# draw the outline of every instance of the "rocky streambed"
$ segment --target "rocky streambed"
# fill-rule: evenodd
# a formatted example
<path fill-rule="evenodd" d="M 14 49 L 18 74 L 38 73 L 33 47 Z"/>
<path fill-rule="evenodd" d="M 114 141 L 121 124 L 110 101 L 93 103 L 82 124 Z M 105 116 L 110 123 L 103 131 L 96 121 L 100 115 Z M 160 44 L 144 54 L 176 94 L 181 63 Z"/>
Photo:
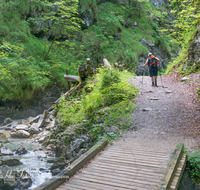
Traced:
<path fill-rule="evenodd" d="M 4 179 L 3 183 L 0 184 L 0 188 L 3 187 L 9 190 L 12 189 L 32 189 L 49 179 L 60 172 L 81 155 L 86 152 L 88 148 L 93 145 L 91 135 L 86 133 L 83 124 L 79 124 L 65 128 L 58 123 L 56 119 L 57 113 L 55 110 L 49 111 L 45 110 L 44 113 L 35 117 L 30 117 L 27 119 L 17 121 L 13 121 L 9 118 L 6 118 L 0 128 L 0 139 L 1 143 L 0 148 L 0 171 L 2 175 L 0 178 Z M 8 179 L 5 176 L 9 173 L 12 177 Z"/>

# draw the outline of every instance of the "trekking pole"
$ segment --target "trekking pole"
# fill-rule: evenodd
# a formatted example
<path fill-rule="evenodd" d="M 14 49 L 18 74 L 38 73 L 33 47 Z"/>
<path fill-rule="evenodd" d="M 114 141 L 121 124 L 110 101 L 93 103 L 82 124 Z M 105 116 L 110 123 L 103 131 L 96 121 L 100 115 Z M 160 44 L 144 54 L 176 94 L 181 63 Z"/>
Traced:
<path fill-rule="evenodd" d="M 143 69 L 142 80 L 142 84 L 143 86 L 143 81 L 144 71 Z"/>

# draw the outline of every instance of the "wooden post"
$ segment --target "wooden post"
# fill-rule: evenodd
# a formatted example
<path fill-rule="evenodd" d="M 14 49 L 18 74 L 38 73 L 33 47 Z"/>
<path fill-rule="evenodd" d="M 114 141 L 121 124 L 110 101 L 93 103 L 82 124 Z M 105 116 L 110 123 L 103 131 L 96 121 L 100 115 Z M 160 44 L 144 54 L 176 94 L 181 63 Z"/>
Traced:
<path fill-rule="evenodd" d="M 68 83 L 69 91 L 71 88 L 71 84 L 69 80 Z M 68 70 L 66 68 L 66 75 L 68 75 Z"/>

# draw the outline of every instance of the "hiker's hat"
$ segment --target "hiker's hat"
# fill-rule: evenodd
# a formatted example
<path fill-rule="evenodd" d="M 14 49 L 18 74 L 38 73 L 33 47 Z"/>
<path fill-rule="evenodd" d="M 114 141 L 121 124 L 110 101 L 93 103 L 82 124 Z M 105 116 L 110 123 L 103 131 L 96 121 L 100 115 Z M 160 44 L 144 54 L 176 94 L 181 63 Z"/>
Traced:
<path fill-rule="evenodd" d="M 86 61 L 90 61 L 90 58 L 87 58 Z"/>
<path fill-rule="evenodd" d="M 148 56 L 151 56 L 152 54 L 153 53 L 148 53 Z"/>

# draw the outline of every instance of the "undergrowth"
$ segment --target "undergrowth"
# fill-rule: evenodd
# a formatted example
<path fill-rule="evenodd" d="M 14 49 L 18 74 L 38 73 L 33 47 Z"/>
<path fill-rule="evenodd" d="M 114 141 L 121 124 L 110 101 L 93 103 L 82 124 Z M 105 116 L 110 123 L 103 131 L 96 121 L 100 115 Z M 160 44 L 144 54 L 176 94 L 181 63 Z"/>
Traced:
<path fill-rule="evenodd" d="M 196 152 L 190 153 L 187 152 L 189 164 L 190 164 L 188 169 L 189 169 L 190 176 L 193 182 L 199 184 L 200 184 L 200 152 L 198 151 L 194 151 Z"/>
<path fill-rule="evenodd" d="M 98 140 L 102 138 L 106 135 L 106 131 L 109 127 L 114 126 L 118 127 L 122 131 L 128 129 L 133 122 L 133 118 L 131 116 L 132 111 L 136 107 L 134 103 L 134 99 L 138 91 L 134 86 L 127 82 L 127 79 L 133 75 L 126 71 L 121 72 L 117 70 L 111 70 L 104 68 L 100 68 L 98 73 L 88 81 L 85 87 L 78 96 L 71 97 L 70 99 L 66 100 L 62 98 L 60 103 L 58 109 L 59 120 L 61 120 L 61 124 L 66 128 L 71 125 L 74 125 L 78 123 L 84 123 L 87 132 L 91 133 L 94 141 Z M 113 139 L 116 135 L 111 133 L 109 137 Z"/>
<path fill-rule="evenodd" d="M 43 12 L 48 12 L 48 1 L 32 0 L 12 0 L 8 2 L 4 1 L 0 2 L 0 9 L 2 13 L 0 16 L 0 52 L 1 56 L 0 61 L 0 100 L 9 100 L 27 100 L 32 98 L 33 92 L 39 90 L 44 90 L 48 85 L 65 86 L 63 75 L 67 68 L 70 75 L 78 75 L 77 69 L 79 64 L 85 61 L 86 57 L 91 57 L 92 66 L 96 68 L 105 56 L 108 61 L 114 63 L 120 61 L 124 63 L 126 68 L 134 71 L 139 62 L 139 56 L 148 54 L 148 49 L 140 43 L 143 38 L 157 46 L 170 56 L 173 51 L 177 50 L 177 46 L 173 39 L 166 34 L 161 32 L 161 29 L 168 27 L 169 22 L 167 9 L 163 7 L 155 7 L 148 1 L 128 1 L 124 4 L 109 2 L 101 3 L 95 0 L 84 0 L 79 2 L 80 6 L 79 9 L 80 15 L 85 15 L 92 16 L 94 21 L 88 28 L 75 33 L 76 37 L 70 37 L 63 46 L 62 43 L 65 40 L 62 36 L 53 46 L 47 57 L 43 55 L 47 54 L 47 49 L 51 44 L 53 35 L 46 41 L 45 31 L 42 31 L 42 23 L 32 23 L 31 20 L 38 16 L 41 17 Z M 54 28 L 53 32 L 56 32 L 56 28 Z"/>

